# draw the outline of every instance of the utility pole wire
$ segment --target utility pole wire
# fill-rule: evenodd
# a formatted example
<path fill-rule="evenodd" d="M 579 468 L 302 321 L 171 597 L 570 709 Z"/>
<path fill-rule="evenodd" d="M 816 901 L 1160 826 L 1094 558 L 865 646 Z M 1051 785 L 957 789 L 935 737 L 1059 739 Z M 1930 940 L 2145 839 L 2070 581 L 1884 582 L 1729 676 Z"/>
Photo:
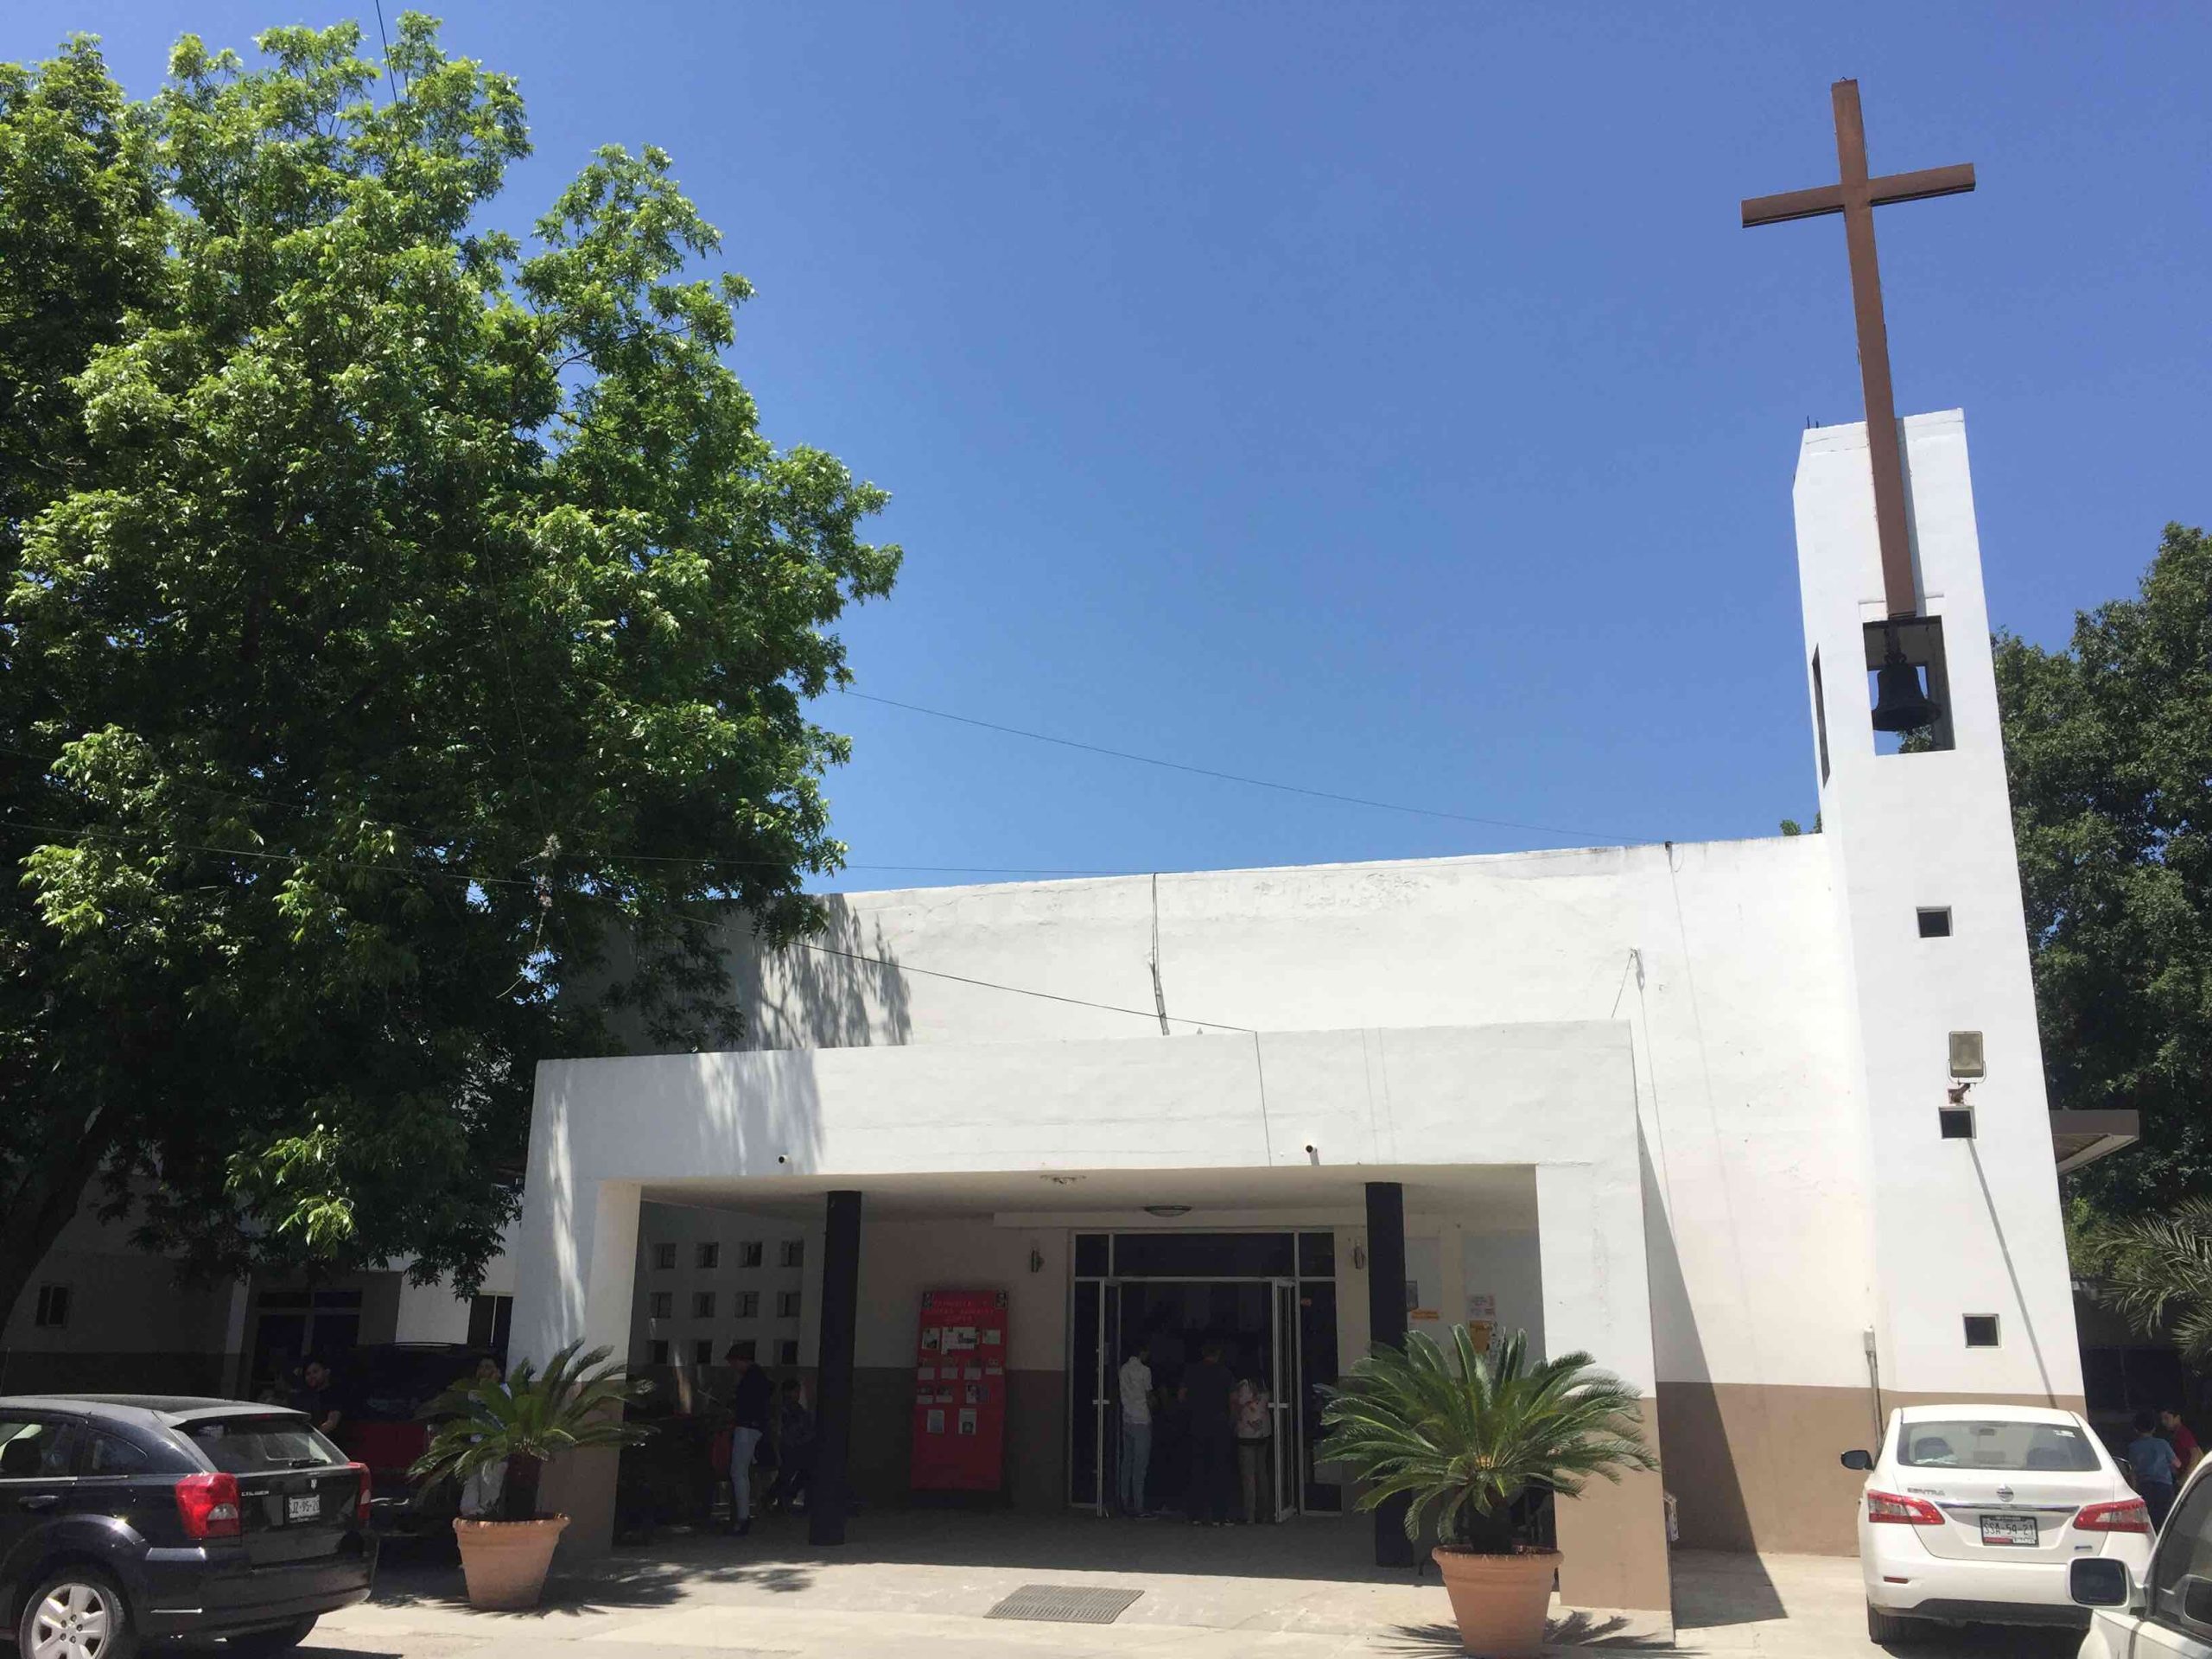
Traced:
<path fill-rule="evenodd" d="M 1128 761 L 1242 785 L 1375 809 L 1607 844 L 1631 844 L 1652 839 L 1553 826 L 1472 815 L 1376 799 L 1234 773 L 1138 753 L 957 714 L 846 688 L 845 696 L 984 729 Z"/>

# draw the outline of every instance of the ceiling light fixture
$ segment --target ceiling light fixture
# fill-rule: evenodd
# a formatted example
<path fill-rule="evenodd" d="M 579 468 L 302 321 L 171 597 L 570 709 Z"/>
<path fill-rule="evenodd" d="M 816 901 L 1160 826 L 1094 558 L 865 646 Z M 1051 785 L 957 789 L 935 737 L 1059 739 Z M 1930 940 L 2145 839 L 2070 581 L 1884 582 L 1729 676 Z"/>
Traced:
<path fill-rule="evenodd" d="M 1166 1204 L 1163 1205 L 1148 1205 L 1144 1207 L 1147 1213 L 1158 1217 L 1166 1218 L 1179 1217 L 1190 1213 L 1191 1205 Z"/>

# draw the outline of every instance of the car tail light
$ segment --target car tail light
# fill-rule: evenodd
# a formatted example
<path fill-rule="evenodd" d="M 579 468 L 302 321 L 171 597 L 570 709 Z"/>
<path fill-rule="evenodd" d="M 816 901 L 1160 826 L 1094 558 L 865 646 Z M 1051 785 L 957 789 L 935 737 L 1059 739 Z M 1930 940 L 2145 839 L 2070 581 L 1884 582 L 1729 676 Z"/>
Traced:
<path fill-rule="evenodd" d="M 1870 1522 L 1916 1525 L 1943 1525 L 1943 1516 L 1935 1505 L 1923 1499 L 1870 1490 L 1866 1493 L 1866 1517 Z"/>
<path fill-rule="evenodd" d="M 188 1476 L 179 1481 L 175 1491 L 177 1511 L 186 1535 L 195 1540 L 238 1536 L 241 1532 L 240 1492 L 234 1476 L 220 1472 Z"/>
<path fill-rule="evenodd" d="M 2146 1504 L 2139 1497 L 2089 1504 L 2078 1512 L 2071 1523 L 2077 1531 L 2149 1534 L 2152 1529 Z"/>
<path fill-rule="evenodd" d="M 371 1519 L 372 1488 L 371 1471 L 365 1463 L 355 1462 L 349 1465 L 358 1476 L 357 1518 L 365 1522 Z"/>

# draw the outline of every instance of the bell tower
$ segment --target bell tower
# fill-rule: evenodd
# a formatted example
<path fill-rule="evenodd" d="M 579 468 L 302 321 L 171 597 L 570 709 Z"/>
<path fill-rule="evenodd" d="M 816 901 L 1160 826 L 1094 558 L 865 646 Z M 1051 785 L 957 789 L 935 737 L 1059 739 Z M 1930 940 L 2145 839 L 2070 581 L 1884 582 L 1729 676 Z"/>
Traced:
<path fill-rule="evenodd" d="M 1917 613 L 1895 619 L 1885 590 L 1863 424 L 1806 431 L 1794 488 L 1801 587 L 1822 825 L 1855 1023 L 1853 1091 L 1863 1116 L 1875 1354 L 1886 1405 L 1920 1398 L 2079 1404 L 2082 1386 L 2009 803 L 1963 416 L 1954 410 L 1898 422 Z M 1876 710 L 1910 696 L 1934 705 L 1935 714 L 1904 736 L 1879 730 Z"/>
<path fill-rule="evenodd" d="M 1794 490 L 1797 545 L 1822 826 L 1851 998 L 1853 1087 L 1863 1121 L 1870 1294 L 1869 1365 L 1887 1405 L 1923 1397 L 2079 1404 L 2082 1386 L 2010 810 L 1963 418 L 1958 411 L 1896 418 L 1875 237 L 1875 207 L 1974 190 L 1970 164 L 1872 175 L 1856 81 L 1832 87 L 1839 181 L 1743 202 L 1745 226 L 1839 214 L 1844 222 L 1866 420 L 1807 431 Z"/>

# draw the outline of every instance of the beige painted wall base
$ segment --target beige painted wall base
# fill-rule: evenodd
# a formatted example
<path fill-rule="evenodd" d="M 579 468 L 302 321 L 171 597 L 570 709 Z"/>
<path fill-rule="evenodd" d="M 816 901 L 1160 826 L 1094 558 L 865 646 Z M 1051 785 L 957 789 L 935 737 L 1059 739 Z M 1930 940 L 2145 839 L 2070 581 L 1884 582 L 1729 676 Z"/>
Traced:
<path fill-rule="evenodd" d="M 1872 1448 L 1879 1434 L 1872 1389 L 1662 1381 L 1658 1385 L 1657 1411 L 1665 1489 L 1677 1497 L 1681 1547 L 1732 1551 L 1848 1555 L 1856 1554 L 1856 1512 L 1865 1476 L 1840 1466 L 1840 1457 L 1847 1449 Z M 2082 1408 L 2078 1396 L 1985 1395 L 1986 1402 Z M 1953 1396 L 1884 1391 L 1880 1408 L 1943 1402 Z"/>
<path fill-rule="evenodd" d="M 1560 1500 L 1555 1511 L 1558 1546 L 1564 1558 L 1560 1571 L 1560 1594 L 1568 1606 L 1672 1613 L 1662 1478 L 1659 1473 L 1630 1472 L 1617 1484 L 1599 1478 L 1590 1482 L 1578 1498 Z M 1656 1421 L 1655 1402 L 1644 1402 L 1644 1422 Z"/>

